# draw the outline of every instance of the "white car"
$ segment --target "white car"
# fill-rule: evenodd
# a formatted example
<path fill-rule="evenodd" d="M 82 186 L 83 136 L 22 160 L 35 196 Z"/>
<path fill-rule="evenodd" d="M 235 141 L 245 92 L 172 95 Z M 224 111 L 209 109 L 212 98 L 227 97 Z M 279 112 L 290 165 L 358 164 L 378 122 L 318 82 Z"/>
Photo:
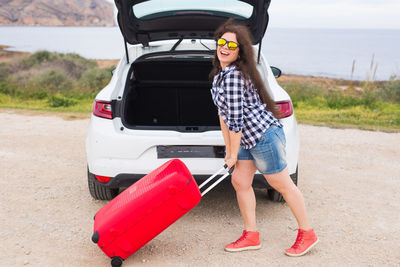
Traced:
<path fill-rule="evenodd" d="M 213 104 L 210 91 L 211 83 L 209 76 L 216 47 L 213 34 L 217 27 L 232 17 L 246 24 L 252 32 L 259 70 L 269 92 L 281 114 L 280 119 L 283 125 L 287 141 L 286 149 L 289 172 L 296 185 L 299 148 L 298 130 L 290 97 L 278 84 L 274 76 L 280 76 L 280 69 L 271 67 L 260 51 L 261 42 L 268 24 L 268 7 L 271 0 L 231 0 L 219 1 L 149 0 L 115 0 L 118 11 L 118 23 L 125 41 L 125 54 L 114 71 L 110 83 L 98 93 L 95 100 L 86 142 L 89 192 L 96 199 L 109 200 L 116 196 L 121 188 L 127 187 L 171 158 L 179 158 L 185 163 L 196 180 L 202 180 L 212 174 L 224 164 L 224 141 L 220 130 L 216 107 Z M 270 199 L 282 202 L 282 196 L 270 187 L 261 174 L 257 173 L 255 177 L 255 185 L 268 188 Z"/>

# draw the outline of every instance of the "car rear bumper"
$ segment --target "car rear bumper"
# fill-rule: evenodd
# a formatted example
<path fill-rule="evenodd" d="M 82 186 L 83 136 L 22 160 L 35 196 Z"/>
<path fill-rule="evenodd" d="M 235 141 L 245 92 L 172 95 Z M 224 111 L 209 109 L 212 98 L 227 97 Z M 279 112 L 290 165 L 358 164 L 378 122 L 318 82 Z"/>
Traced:
<path fill-rule="evenodd" d="M 103 186 L 110 188 L 121 188 L 128 187 L 146 175 L 147 174 L 119 174 L 116 176 L 111 178 L 108 183 L 102 183 L 96 180 L 95 182 Z M 263 175 L 259 174 L 255 174 L 253 182 L 253 187 L 270 189 L 272 188 L 265 179 Z M 209 178 L 209 175 L 194 175 L 195 180 L 199 184 Z M 296 173 L 290 175 L 293 181 L 297 184 L 297 178 Z M 218 175 L 213 179 L 217 180 L 222 175 Z M 230 176 L 225 180 L 230 181 Z"/>
<path fill-rule="evenodd" d="M 114 177 L 111 177 L 110 181 L 106 183 L 102 183 L 97 180 L 95 180 L 95 182 L 103 186 L 110 188 L 121 188 L 128 187 L 145 176 L 147 174 L 119 174 Z M 265 179 L 263 175 L 259 174 L 256 174 L 254 178 L 253 185 L 254 187 L 261 188 L 266 188 L 270 189 L 271 187 L 270 186 Z M 209 175 L 194 175 L 195 180 L 199 184 L 204 181 L 211 176 Z M 214 178 L 216 180 L 223 175 L 219 175 Z M 230 181 L 230 177 L 229 178 L 225 178 Z"/>
<path fill-rule="evenodd" d="M 168 158 L 157 158 L 157 146 L 162 145 L 194 145 L 223 146 L 224 144 L 222 135 L 220 131 L 211 131 L 199 133 L 182 133 L 174 131 L 161 131 L 121 129 L 122 124 L 119 118 L 110 120 L 92 116 L 86 141 L 86 147 L 88 167 L 89 171 L 94 174 L 109 177 L 118 177 L 119 183 L 124 185 L 127 175 L 135 177 L 127 180 L 134 180 L 141 177 L 155 169 L 170 159 Z M 289 174 L 295 174 L 298 160 L 299 144 L 297 128 L 297 124 L 294 116 L 282 120 L 286 137 L 286 154 L 288 165 Z M 224 158 L 178 158 L 183 161 L 190 171 L 195 176 L 200 175 L 209 176 L 224 165 Z"/>

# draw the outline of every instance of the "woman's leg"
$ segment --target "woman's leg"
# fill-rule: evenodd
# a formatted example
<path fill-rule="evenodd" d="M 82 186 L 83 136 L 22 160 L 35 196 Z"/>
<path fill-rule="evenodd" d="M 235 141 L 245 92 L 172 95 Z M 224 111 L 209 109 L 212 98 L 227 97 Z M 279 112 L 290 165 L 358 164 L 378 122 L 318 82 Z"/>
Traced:
<path fill-rule="evenodd" d="M 290 177 L 286 167 L 282 172 L 276 174 L 270 175 L 264 175 L 271 186 L 282 194 L 285 200 L 289 206 L 293 213 L 297 221 L 298 225 L 298 232 L 296 240 L 291 248 L 290 248 L 285 251 L 286 255 L 291 256 L 301 256 L 305 254 L 318 243 L 318 238 L 313 230 L 310 226 L 306 212 L 304 200 L 302 194 L 293 182 Z"/>
<path fill-rule="evenodd" d="M 245 231 L 256 231 L 256 217 L 255 212 L 256 204 L 255 195 L 252 186 L 254 175 L 256 171 L 256 168 L 252 160 L 238 160 L 235 166 L 234 172 L 232 174 L 232 184 L 236 192 L 238 204 L 239 204 L 240 211 L 244 221 Z"/>
<path fill-rule="evenodd" d="M 259 234 L 256 230 L 256 221 L 255 210 L 256 204 L 255 195 L 252 186 L 253 177 L 256 169 L 252 160 L 238 160 L 232 175 L 232 183 L 235 188 L 240 211 L 244 221 L 245 229 L 241 237 L 237 240 L 229 244 L 224 249 L 229 252 L 235 252 L 249 250 L 255 250 L 261 248 Z"/>
<path fill-rule="evenodd" d="M 305 204 L 303 197 L 300 191 L 297 187 L 293 182 L 286 167 L 282 172 L 274 174 L 268 175 L 264 175 L 269 184 L 276 190 L 281 193 L 286 202 L 289 206 L 296 219 L 298 224 L 298 228 L 306 231 L 311 229 L 311 227 L 307 216 Z"/>

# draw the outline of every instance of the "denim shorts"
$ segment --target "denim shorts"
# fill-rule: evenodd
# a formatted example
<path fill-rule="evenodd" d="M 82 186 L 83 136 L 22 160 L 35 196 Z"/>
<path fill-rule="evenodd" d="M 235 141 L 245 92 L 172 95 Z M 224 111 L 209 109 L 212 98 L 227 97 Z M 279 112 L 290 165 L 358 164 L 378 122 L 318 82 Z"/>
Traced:
<path fill-rule="evenodd" d="M 286 147 L 286 140 L 284 132 L 282 128 L 274 125 L 271 125 L 263 135 L 255 146 L 249 149 L 245 149 L 242 147 L 240 147 L 238 155 L 238 160 L 253 160 L 256 167 L 261 174 L 273 174 L 278 173 L 284 170 L 287 167 L 285 145 Z"/>

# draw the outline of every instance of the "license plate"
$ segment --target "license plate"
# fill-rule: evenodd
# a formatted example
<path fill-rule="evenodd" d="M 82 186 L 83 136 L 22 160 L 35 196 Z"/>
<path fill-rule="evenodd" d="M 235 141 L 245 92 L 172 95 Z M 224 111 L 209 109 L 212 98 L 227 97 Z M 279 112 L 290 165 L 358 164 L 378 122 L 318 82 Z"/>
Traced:
<path fill-rule="evenodd" d="M 157 146 L 157 154 L 158 158 L 224 158 L 224 153 L 225 149 L 224 146 Z"/>

